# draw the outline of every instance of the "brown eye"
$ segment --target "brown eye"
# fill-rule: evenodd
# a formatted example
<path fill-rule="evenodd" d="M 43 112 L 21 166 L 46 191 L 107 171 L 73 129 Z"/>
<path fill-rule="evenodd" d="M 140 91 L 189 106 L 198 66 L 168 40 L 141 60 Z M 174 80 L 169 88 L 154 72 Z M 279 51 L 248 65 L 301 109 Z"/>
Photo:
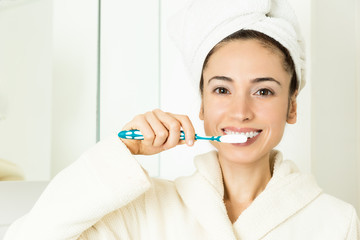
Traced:
<path fill-rule="evenodd" d="M 264 96 L 273 95 L 273 92 L 268 89 L 261 89 L 257 91 L 256 94 L 257 95 Z"/>
<path fill-rule="evenodd" d="M 229 94 L 229 92 L 226 88 L 220 87 L 217 88 L 213 91 L 218 94 Z"/>

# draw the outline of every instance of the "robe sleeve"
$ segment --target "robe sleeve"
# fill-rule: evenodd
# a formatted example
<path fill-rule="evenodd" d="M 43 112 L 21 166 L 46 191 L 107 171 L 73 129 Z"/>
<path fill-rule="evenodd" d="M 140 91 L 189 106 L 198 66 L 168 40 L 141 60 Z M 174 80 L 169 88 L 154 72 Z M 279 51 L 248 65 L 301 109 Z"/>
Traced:
<path fill-rule="evenodd" d="M 4 240 L 22 240 L 26 239 L 49 240 L 71 240 L 78 239 L 82 232 L 89 228 L 109 213 L 126 205 L 147 191 L 150 187 L 150 181 L 148 175 L 142 168 L 123 143 L 116 137 L 114 137 L 100 142 L 86 152 L 76 161 L 57 175 L 49 184 L 29 213 L 13 223 L 9 228 L 5 236 Z"/>
<path fill-rule="evenodd" d="M 353 212 L 350 223 L 349 228 L 347 235 L 346 240 L 359 240 L 360 238 L 360 224 L 359 219 L 356 213 L 356 211 L 353 207 Z"/>

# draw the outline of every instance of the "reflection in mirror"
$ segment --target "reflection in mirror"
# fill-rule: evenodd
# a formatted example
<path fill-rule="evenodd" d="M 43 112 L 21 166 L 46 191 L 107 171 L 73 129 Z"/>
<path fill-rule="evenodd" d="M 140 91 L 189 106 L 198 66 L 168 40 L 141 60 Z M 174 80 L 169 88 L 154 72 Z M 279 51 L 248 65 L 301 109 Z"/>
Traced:
<path fill-rule="evenodd" d="M 96 129 L 96 100 L 97 66 L 97 2 L 86 4 L 87 8 L 81 7 L 84 2 L 71 3 L 73 8 L 69 8 L 70 2 L 57 0 L 36 0 L 30 1 L 1 1 L 0 8 L 0 153 L 0 159 L 4 159 L 0 165 L 28 180 L 35 181 L 47 181 L 66 166 L 79 157 L 82 152 L 96 141 L 95 135 Z"/>
<path fill-rule="evenodd" d="M 2 6 L 0 10 L 0 53 L 0 79 L 1 83 L 0 92 L 1 99 L 4 99 L 2 117 L 0 124 L 0 158 L 5 159 L 22 168 L 27 178 L 34 179 L 49 179 L 50 134 L 51 114 L 51 30 L 51 1 L 42 0 L 38 1 L 21 1 L 17 4 Z"/>
<path fill-rule="evenodd" d="M 12 162 L 1 159 L 0 160 L 0 181 L 13 181 L 24 180 L 24 174 L 22 169 L 18 166 Z"/>

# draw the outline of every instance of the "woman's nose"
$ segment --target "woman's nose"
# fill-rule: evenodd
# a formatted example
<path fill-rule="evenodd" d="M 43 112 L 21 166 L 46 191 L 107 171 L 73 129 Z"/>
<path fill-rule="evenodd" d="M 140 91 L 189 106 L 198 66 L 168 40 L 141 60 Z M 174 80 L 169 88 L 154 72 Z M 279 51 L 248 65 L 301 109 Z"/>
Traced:
<path fill-rule="evenodd" d="M 230 114 L 233 118 L 239 121 L 248 121 L 254 118 L 254 113 L 252 110 L 251 103 L 251 99 L 250 101 L 249 97 L 243 96 L 237 96 L 239 97 L 234 97 L 234 98 L 231 103 Z"/>

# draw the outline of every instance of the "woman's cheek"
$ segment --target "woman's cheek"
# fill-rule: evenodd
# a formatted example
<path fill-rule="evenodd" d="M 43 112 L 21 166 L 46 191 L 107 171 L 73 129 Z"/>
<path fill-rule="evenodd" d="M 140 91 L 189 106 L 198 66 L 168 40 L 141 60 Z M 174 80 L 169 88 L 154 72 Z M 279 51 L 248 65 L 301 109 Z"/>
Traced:
<path fill-rule="evenodd" d="M 267 119 L 271 122 L 281 123 L 285 123 L 286 122 L 287 114 L 287 105 L 288 105 L 286 97 L 279 97 L 275 99 L 271 99 L 267 101 L 257 101 L 255 111 L 257 116 L 262 119 Z"/>
<path fill-rule="evenodd" d="M 216 130 L 218 125 L 219 125 L 226 115 L 227 111 L 226 103 L 225 103 L 221 101 L 213 101 L 209 99 L 204 106 L 204 123 L 205 131 L 207 135 L 212 135 L 219 134 Z"/>
<path fill-rule="evenodd" d="M 264 119 L 267 119 L 267 123 L 270 128 L 272 145 L 275 147 L 275 146 L 279 144 L 283 136 L 286 120 L 285 116 L 286 112 L 284 111 L 277 111 L 274 109 L 270 111 L 264 115 Z"/>

